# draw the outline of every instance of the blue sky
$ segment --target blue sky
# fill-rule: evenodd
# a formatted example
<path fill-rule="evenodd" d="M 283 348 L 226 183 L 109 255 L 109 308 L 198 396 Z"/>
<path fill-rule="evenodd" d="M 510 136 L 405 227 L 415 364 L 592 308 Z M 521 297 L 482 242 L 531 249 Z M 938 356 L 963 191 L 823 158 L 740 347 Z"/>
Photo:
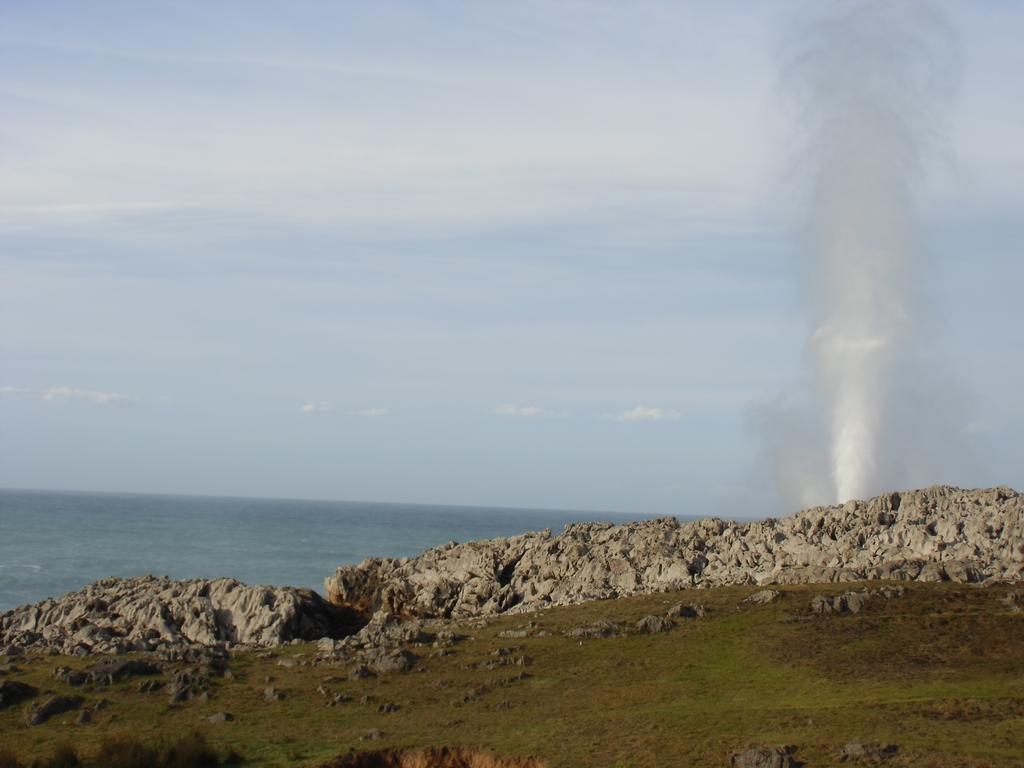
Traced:
<path fill-rule="evenodd" d="M 796 2 L 63 3 L 6 1 L 0 14 L 0 486 L 560 507 L 685 514 L 759 514 L 769 510 L 754 423 L 759 409 L 800 388 L 808 328 L 796 258 L 801 201 L 793 163 L 801 135 L 778 75 L 781 46 L 807 8 Z M 964 443 L 974 458 L 942 482 L 1024 485 L 1024 357 L 1021 353 L 1024 208 L 1024 101 L 1020 97 L 1024 8 L 1007 2 L 943 2 L 962 47 L 963 71 L 920 197 L 930 353 L 948 371 Z"/>

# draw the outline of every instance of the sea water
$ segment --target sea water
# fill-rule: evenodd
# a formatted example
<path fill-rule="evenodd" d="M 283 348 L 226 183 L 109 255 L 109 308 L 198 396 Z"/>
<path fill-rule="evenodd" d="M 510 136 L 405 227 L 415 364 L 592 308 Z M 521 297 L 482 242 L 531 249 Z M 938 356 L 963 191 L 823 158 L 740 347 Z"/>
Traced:
<path fill-rule="evenodd" d="M 323 580 L 340 565 L 356 563 L 369 556 L 409 556 L 453 540 L 461 542 L 546 529 L 561 530 L 567 523 L 587 520 L 626 521 L 641 517 L 618 513 L 327 501 L 0 490 L 0 611 L 74 590 L 102 577 L 156 574 L 179 578 L 231 576 L 252 584 L 303 586 L 322 591 Z"/>

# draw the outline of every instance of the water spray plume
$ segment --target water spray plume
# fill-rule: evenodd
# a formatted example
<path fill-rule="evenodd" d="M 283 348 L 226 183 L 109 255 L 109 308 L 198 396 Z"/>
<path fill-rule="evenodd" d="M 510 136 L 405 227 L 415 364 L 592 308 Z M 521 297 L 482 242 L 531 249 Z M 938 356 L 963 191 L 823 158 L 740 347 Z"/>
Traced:
<path fill-rule="evenodd" d="M 785 73 L 801 105 L 801 123 L 810 130 L 806 156 L 809 182 L 808 239 L 810 254 L 807 285 L 812 326 L 809 355 L 814 367 L 811 379 L 825 413 L 822 426 L 829 442 L 830 480 L 837 502 L 879 492 L 889 426 L 898 361 L 913 352 L 922 256 L 917 233 L 915 196 L 938 123 L 938 111 L 949 92 L 956 47 L 948 27 L 934 8 L 918 2 L 884 1 L 830 4 L 828 13 L 809 26 Z"/>

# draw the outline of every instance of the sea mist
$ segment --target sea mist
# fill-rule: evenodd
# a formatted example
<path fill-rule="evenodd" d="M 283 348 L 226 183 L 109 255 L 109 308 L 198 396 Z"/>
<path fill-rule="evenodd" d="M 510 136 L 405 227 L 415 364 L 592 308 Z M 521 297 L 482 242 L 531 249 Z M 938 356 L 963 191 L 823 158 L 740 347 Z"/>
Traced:
<path fill-rule="evenodd" d="M 774 425 L 786 434 L 774 439 L 783 494 L 799 504 L 846 501 L 909 484 L 921 466 L 921 456 L 910 456 L 908 433 L 935 416 L 920 410 L 929 397 L 912 393 L 924 384 L 917 361 L 922 315 L 921 273 L 928 268 L 919 237 L 918 202 L 924 170 L 941 134 L 941 111 L 952 91 L 957 53 L 956 39 L 941 14 L 928 4 L 895 0 L 816 5 L 817 17 L 800 30 L 784 68 L 784 83 L 795 97 L 803 140 L 800 167 L 806 184 L 804 277 L 809 327 L 807 382 L 811 402 Z M 797 437 L 804 442 L 798 449 L 783 443 Z M 793 416 L 800 422 L 798 429 L 782 424 Z"/>

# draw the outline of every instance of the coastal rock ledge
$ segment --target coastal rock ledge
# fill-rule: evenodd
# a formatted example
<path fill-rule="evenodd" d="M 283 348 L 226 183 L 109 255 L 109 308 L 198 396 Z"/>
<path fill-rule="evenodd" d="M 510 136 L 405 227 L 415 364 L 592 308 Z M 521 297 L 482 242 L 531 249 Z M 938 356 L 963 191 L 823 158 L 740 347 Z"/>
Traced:
<path fill-rule="evenodd" d="M 213 579 L 173 580 L 166 577 L 144 576 L 133 578 L 110 578 L 97 581 L 78 591 L 0 614 L 0 652 L 11 647 L 26 650 L 46 650 L 75 655 L 121 653 L 133 651 L 147 651 L 175 655 L 193 647 L 272 647 L 295 639 L 313 640 L 325 637 L 343 637 L 356 629 L 351 612 L 330 604 L 311 589 L 249 586 L 230 578 Z"/>
<path fill-rule="evenodd" d="M 712 518 L 682 523 L 671 517 L 622 525 L 583 523 L 570 525 L 558 536 L 547 530 L 513 537 L 441 546 L 411 558 L 370 558 L 357 565 L 341 567 L 324 582 L 328 600 L 366 615 L 382 610 L 405 617 L 456 618 L 535 610 L 542 607 L 684 588 L 726 585 L 897 580 L 976 582 L 1024 580 L 1024 497 L 1009 488 L 966 490 L 948 486 L 936 486 L 832 506 L 815 507 L 780 520 L 739 523 Z"/>

